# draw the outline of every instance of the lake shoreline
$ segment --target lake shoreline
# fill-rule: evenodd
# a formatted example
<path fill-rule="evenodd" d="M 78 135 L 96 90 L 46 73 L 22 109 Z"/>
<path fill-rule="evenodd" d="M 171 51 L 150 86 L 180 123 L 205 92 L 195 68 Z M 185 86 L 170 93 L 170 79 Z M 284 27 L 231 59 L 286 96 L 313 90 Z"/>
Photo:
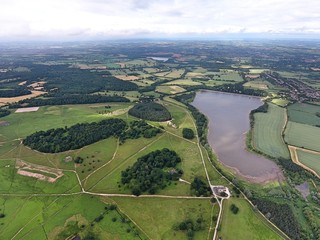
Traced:
<path fill-rule="evenodd" d="M 210 146 L 216 155 L 219 162 L 220 162 L 234 173 L 244 179 L 250 182 L 262 184 L 270 182 L 283 180 L 283 173 L 276 163 L 269 159 L 252 151 L 248 151 L 246 144 L 246 133 L 250 130 L 249 117 L 249 113 L 261 105 L 262 101 L 261 97 L 244 95 L 242 94 L 229 93 L 214 91 L 202 90 L 197 92 L 194 100 L 191 104 L 206 116 L 208 120 L 208 131 L 207 138 Z M 238 117 L 234 118 L 233 114 Z M 215 102 L 215 104 L 210 103 Z"/>

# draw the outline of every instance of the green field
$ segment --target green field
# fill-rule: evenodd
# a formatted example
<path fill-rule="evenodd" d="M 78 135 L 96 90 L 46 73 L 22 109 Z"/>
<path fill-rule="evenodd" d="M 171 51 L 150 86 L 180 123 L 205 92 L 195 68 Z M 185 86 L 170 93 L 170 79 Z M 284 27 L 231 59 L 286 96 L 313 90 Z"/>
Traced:
<path fill-rule="evenodd" d="M 181 85 L 190 86 L 201 85 L 201 83 L 194 81 L 190 79 L 179 79 L 181 80 L 176 80 L 165 83 L 164 85 Z"/>
<path fill-rule="evenodd" d="M 218 236 L 225 240 L 231 240 L 235 239 L 240 240 L 255 239 L 259 239 L 263 240 L 268 239 L 281 239 L 277 234 L 270 229 L 266 222 L 265 224 L 263 219 L 261 221 L 261 217 L 257 215 L 246 200 L 239 198 L 232 198 L 225 201 L 223 209 L 223 216 L 221 225 L 221 229 L 218 233 Z M 235 204 L 239 208 L 239 212 L 235 215 L 230 209 L 231 204 Z"/>
<path fill-rule="evenodd" d="M 289 103 L 289 101 L 285 99 L 279 98 L 273 98 L 271 102 L 277 105 L 282 107 L 286 107 Z"/>
<path fill-rule="evenodd" d="M 316 151 L 320 151 L 320 128 L 308 125 L 289 121 L 285 132 L 285 140 L 288 144 Z"/>
<path fill-rule="evenodd" d="M 180 231 L 176 231 L 173 229 L 174 225 L 179 223 L 188 218 L 194 221 L 201 216 L 204 220 L 204 230 L 196 232 L 193 239 L 198 240 L 207 239 L 209 234 L 209 229 L 211 222 L 211 214 L 213 206 L 209 200 L 176 199 L 154 198 L 132 198 L 130 199 L 126 198 L 112 197 L 112 200 L 117 203 L 120 209 L 126 213 L 146 234 L 151 239 L 187 239 L 186 233 Z"/>
<path fill-rule="evenodd" d="M 245 83 L 243 86 L 256 89 L 261 89 L 265 90 L 268 89 L 268 84 L 266 82 L 259 80 L 253 80 L 255 81 L 250 81 Z"/>
<path fill-rule="evenodd" d="M 52 106 L 46 106 L 42 107 L 36 112 L 14 113 L 8 116 L 1 119 L 2 121 L 6 121 L 11 125 L 7 126 L 0 126 L 1 135 L 6 141 L 13 140 L 19 138 L 23 138 L 37 131 L 60 127 L 70 126 L 80 122 L 89 122 L 98 121 L 106 118 L 107 117 L 112 117 L 112 115 L 100 114 L 99 115 L 99 111 L 106 110 L 111 112 L 116 110 L 128 108 L 131 104 L 127 103 L 119 104 L 121 103 L 107 103 L 103 104 L 74 105 Z M 111 106 L 111 108 L 106 109 L 103 107 L 107 105 Z"/>
<path fill-rule="evenodd" d="M 282 130 L 285 124 L 286 110 L 273 104 L 269 104 L 268 113 L 258 113 L 254 114 L 253 140 L 253 144 L 256 149 L 268 155 L 276 158 L 281 157 L 285 158 L 289 158 L 289 152 L 287 147 L 282 138 Z"/>
<path fill-rule="evenodd" d="M 82 237 L 88 236 L 90 232 L 100 239 L 139 239 L 134 232 L 135 227 L 133 223 L 123 223 L 121 220 L 121 215 L 114 210 L 105 214 L 103 219 L 98 223 L 93 220 L 106 210 L 103 208 L 108 205 L 101 201 L 96 197 L 92 197 L 88 195 L 77 195 L 79 196 L 49 197 L 29 197 L 25 198 L 19 197 L 12 197 L 0 198 L 0 203 L 5 209 L 6 217 L 0 220 L 0 233 L 2 239 L 27 239 L 52 239 L 63 240 L 78 233 Z M 142 239 L 147 239 L 144 234 L 139 232 Z M 118 220 L 112 221 L 113 217 Z M 128 233 L 127 229 L 132 229 Z"/>
<path fill-rule="evenodd" d="M 309 152 L 304 151 L 297 149 L 297 153 L 299 161 L 300 162 L 306 166 L 314 170 L 319 176 L 320 174 L 320 154 L 316 154 Z"/>
<path fill-rule="evenodd" d="M 300 123 L 311 125 L 315 125 L 313 126 L 319 125 L 320 127 L 320 106 L 302 103 L 297 103 L 290 105 L 288 108 L 288 116 L 290 121 Z M 318 112 L 319 116 L 316 115 Z"/>
<path fill-rule="evenodd" d="M 156 91 L 159 92 L 167 94 L 173 94 L 180 93 L 186 91 L 184 88 L 177 86 L 157 86 Z"/>

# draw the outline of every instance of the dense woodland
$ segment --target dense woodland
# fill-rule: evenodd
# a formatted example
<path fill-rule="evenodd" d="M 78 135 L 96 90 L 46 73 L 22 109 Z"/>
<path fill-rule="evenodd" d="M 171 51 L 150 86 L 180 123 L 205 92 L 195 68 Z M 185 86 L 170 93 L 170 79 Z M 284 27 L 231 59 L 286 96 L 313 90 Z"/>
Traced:
<path fill-rule="evenodd" d="M 195 177 L 193 181 L 190 186 L 191 192 L 192 195 L 196 195 L 197 197 L 201 196 L 205 196 L 206 197 L 211 195 L 211 190 L 209 186 L 206 181 L 205 181 L 199 177 Z"/>
<path fill-rule="evenodd" d="M 149 125 L 143 121 L 134 121 L 130 122 L 128 127 L 126 122 L 121 119 L 107 119 L 99 122 L 77 124 L 70 127 L 52 129 L 37 132 L 26 137 L 23 142 L 26 145 L 41 152 L 52 153 L 62 152 L 69 150 L 78 149 L 82 147 L 112 136 L 119 137 L 121 145 L 128 139 L 136 139 L 142 137 L 149 138 L 153 137 L 162 132 L 161 130 Z M 77 163 L 82 163 L 80 158 Z"/>
<path fill-rule="evenodd" d="M 164 149 L 151 152 L 150 153 L 139 158 L 138 159 L 133 166 L 129 167 L 121 173 L 121 183 L 129 187 L 134 195 L 139 195 L 145 192 L 147 192 L 151 194 L 155 194 L 158 190 L 165 188 L 171 181 L 177 181 L 183 173 L 181 169 L 176 168 L 176 165 L 181 162 L 181 159 L 175 151 L 164 148 Z"/>
<path fill-rule="evenodd" d="M 182 133 L 184 138 L 189 139 L 193 139 L 194 137 L 194 131 L 192 129 L 188 128 L 183 128 Z"/>
<path fill-rule="evenodd" d="M 9 110 L 5 109 L 0 109 L 0 118 L 3 117 L 4 117 L 10 114 L 11 112 Z"/>
<path fill-rule="evenodd" d="M 14 104 L 10 106 L 11 108 L 15 107 L 13 108 L 24 106 L 32 107 L 34 106 L 55 105 L 77 104 L 88 104 L 97 103 L 118 102 L 130 102 L 130 100 L 124 97 L 120 96 L 108 96 L 102 95 L 74 94 L 70 95 L 70 94 L 56 94 L 52 95 L 47 96 L 49 97 L 43 98 L 36 98 L 28 99 L 21 101 L 17 104 Z"/>
<path fill-rule="evenodd" d="M 281 204 L 273 202 L 269 200 L 261 199 L 254 199 L 253 202 L 262 213 L 267 217 L 283 231 L 290 237 L 293 239 L 305 239 L 305 238 L 302 234 L 299 224 L 296 219 L 292 211 L 292 210 L 288 204 Z"/>
<path fill-rule="evenodd" d="M 23 141 L 25 145 L 30 147 L 41 152 L 50 153 L 54 153 L 61 152 L 69 150 L 78 149 L 85 146 L 106 138 L 113 136 L 119 136 L 124 131 L 126 127 L 126 123 L 121 119 L 107 119 L 99 122 L 77 124 L 70 127 L 52 129 L 45 131 L 40 131 L 30 135 L 26 137 Z"/>
<path fill-rule="evenodd" d="M 171 115 L 169 111 L 162 105 L 157 103 L 151 102 L 142 102 L 144 103 L 139 103 L 129 110 L 129 114 L 135 117 L 140 118 L 145 120 L 156 121 L 166 121 L 171 119 Z"/>
<path fill-rule="evenodd" d="M 17 87 L 19 88 L 11 89 L 1 89 L 0 92 L 0 97 L 2 98 L 15 97 L 25 95 L 31 94 L 31 90 L 30 92 L 29 90 L 22 87 Z"/>
<path fill-rule="evenodd" d="M 122 143 L 127 139 L 136 139 L 142 137 L 147 138 L 151 138 L 162 132 L 159 128 L 152 127 L 152 126 L 148 124 L 144 121 L 138 120 L 140 121 L 134 121 L 130 122 L 129 127 L 129 129 L 128 129 L 120 135 L 120 142 Z"/>

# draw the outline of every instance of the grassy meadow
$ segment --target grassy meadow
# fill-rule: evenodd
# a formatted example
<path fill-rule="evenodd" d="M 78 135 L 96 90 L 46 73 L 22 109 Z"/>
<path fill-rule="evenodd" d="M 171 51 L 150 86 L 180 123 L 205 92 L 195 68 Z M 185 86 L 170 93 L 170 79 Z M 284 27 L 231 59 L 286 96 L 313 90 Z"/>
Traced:
<path fill-rule="evenodd" d="M 221 239 L 230 240 L 235 239 L 244 240 L 249 239 L 256 240 L 273 239 L 271 240 L 283 239 L 270 229 L 268 224 L 264 222 L 258 214 L 254 212 L 252 208 L 246 200 L 241 198 L 231 198 L 226 200 L 224 204 L 222 221 L 218 235 Z M 232 204 L 236 205 L 239 209 L 238 213 L 234 214 L 230 209 Z"/>

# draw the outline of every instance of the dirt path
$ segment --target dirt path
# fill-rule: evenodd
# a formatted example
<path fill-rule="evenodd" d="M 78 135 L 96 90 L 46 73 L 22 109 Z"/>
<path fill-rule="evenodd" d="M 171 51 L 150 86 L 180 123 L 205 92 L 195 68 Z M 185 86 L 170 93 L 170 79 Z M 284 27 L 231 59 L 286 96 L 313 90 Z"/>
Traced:
<path fill-rule="evenodd" d="M 312 150 L 308 150 L 306 149 L 300 148 L 290 145 L 288 145 L 292 161 L 296 164 L 300 166 L 306 170 L 312 173 L 319 178 L 320 178 L 319 174 L 315 171 L 307 166 L 300 162 L 298 157 L 297 150 L 298 150 L 314 154 L 320 155 L 320 153 Z"/>
<path fill-rule="evenodd" d="M 110 172 L 104 176 L 92 186 L 87 190 L 89 190 L 96 186 L 99 183 L 105 178 L 111 174 L 124 164 L 130 159 L 136 155 L 143 151 L 147 148 L 153 144 L 157 141 L 161 139 L 161 138 L 166 135 L 164 134 L 161 135 L 156 139 L 147 145 L 145 146 L 135 153 L 131 155 L 120 163 L 119 165 Z"/>
<path fill-rule="evenodd" d="M 84 184 L 83 185 L 85 186 L 89 177 L 99 170 L 103 168 L 109 164 L 113 161 L 118 151 L 120 143 L 119 145 L 119 138 L 117 141 L 117 146 L 115 151 L 111 159 L 112 160 L 110 160 L 106 163 L 101 166 L 94 171 L 92 172 L 86 177 L 81 181 L 83 182 L 84 180 Z"/>

